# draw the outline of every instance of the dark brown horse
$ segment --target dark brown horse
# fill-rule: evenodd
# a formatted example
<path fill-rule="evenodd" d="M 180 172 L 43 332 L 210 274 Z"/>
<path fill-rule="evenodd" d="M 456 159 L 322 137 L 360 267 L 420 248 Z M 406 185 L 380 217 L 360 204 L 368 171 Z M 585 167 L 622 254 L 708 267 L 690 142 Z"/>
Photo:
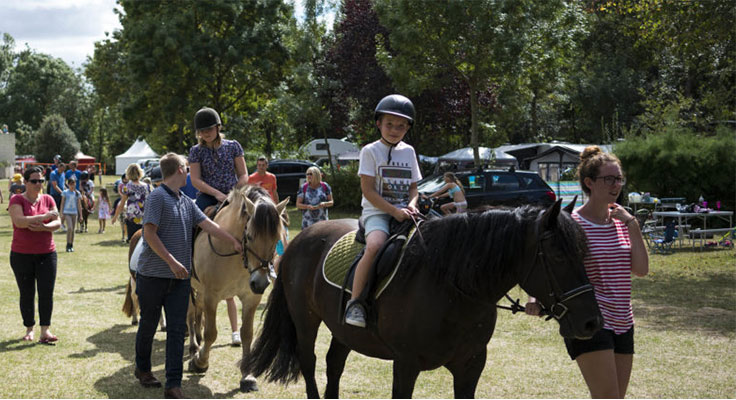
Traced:
<path fill-rule="evenodd" d="M 341 291 L 324 281 L 321 266 L 328 250 L 344 234 L 357 228 L 356 220 L 323 221 L 306 229 L 291 242 L 281 260 L 281 270 L 268 301 L 263 328 L 243 366 L 257 376 L 266 373 L 268 380 L 286 383 L 296 380 L 300 372 L 304 378 L 308 397 L 319 397 L 315 376 L 315 342 L 320 324 L 323 320 L 333 335 L 327 358 L 327 384 L 325 397 L 330 398 L 339 396 L 339 382 L 349 351 L 354 350 L 371 357 L 394 360 L 392 396 L 402 398 L 411 397 L 419 372 L 444 366 L 453 374 L 455 397 L 466 398 L 474 396 L 478 380 L 485 365 L 487 345 L 494 331 L 497 316 L 496 302 L 517 284 L 541 302 L 559 322 L 561 335 L 565 337 L 590 337 L 601 327 L 602 319 L 583 266 L 583 258 L 587 248 L 584 233 L 567 213 L 561 213 L 559 201 L 548 209 L 530 206 L 453 215 L 429 221 L 420 226 L 421 235 L 414 235 L 393 281 L 373 303 L 373 317 L 369 316 L 369 328 L 363 329 L 343 324 L 336 310 L 338 302 L 346 300 Z"/>

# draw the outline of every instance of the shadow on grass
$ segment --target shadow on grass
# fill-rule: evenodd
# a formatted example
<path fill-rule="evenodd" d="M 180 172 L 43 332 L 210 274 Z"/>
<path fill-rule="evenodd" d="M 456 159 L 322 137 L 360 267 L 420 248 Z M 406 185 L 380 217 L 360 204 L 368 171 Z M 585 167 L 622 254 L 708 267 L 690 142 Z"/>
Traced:
<path fill-rule="evenodd" d="M 93 244 L 106 247 L 129 247 L 129 244 L 120 240 L 106 240 L 104 241 L 100 241 Z"/>
<path fill-rule="evenodd" d="M 77 291 L 67 292 L 70 294 L 97 293 L 114 292 L 118 292 L 124 294 L 127 286 L 125 285 L 119 285 L 113 287 L 105 288 L 87 289 L 81 286 Z"/>
<path fill-rule="evenodd" d="M 34 346 L 36 342 L 23 341 L 19 339 L 13 339 L 0 342 L 0 353 L 12 351 L 18 351 L 27 349 Z"/>
<path fill-rule="evenodd" d="M 94 387 L 99 391 L 106 394 L 108 398 L 162 398 L 163 388 L 148 389 L 141 387 L 134 376 L 135 350 L 135 331 L 127 332 L 129 325 L 118 324 L 106 330 L 90 336 L 86 340 L 95 345 L 95 349 L 85 351 L 81 353 L 69 355 L 73 358 L 93 358 L 99 353 L 117 353 L 129 363 L 111 375 L 100 379 L 94 383 Z M 184 370 L 182 388 L 186 396 L 192 398 L 231 398 L 238 392 L 238 388 L 226 393 L 214 393 L 200 382 L 204 375 L 200 374 L 193 374 L 186 372 L 188 365 L 188 356 L 185 349 L 185 354 L 183 366 Z M 153 346 L 151 359 L 154 374 L 161 382 L 165 384 L 165 332 L 157 331 Z"/>
<path fill-rule="evenodd" d="M 143 388 L 134 376 L 134 366 L 132 365 L 122 368 L 110 376 L 99 379 L 94 383 L 94 387 L 99 391 L 106 394 L 108 398 L 163 398 L 163 386 L 165 383 L 165 371 L 158 368 L 163 367 L 163 361 L 160 364 L 154 363 L 154 374 L 162 383 L 162 388 Z M 203 398 L 222 397 L 218 395 L 214 395 L 210 389 L 199 383 L 204 375 L 192 375 L 185 372 L 182 378 L 182 389 L 185 395 L 189 398 Z"/>
<path fill-rule="evenodd" d="M 736 309 L 733 289 L 736 285 L 736 278 L 732 272 L 694 271 L 681 271 L 677 273 L 658 273 L 644 279 L 633 279 L 633 293 L 637 303 L 635 307 L 635 319 L 663 330 L 704 331 L 731 337 L 736 331 Z"/>

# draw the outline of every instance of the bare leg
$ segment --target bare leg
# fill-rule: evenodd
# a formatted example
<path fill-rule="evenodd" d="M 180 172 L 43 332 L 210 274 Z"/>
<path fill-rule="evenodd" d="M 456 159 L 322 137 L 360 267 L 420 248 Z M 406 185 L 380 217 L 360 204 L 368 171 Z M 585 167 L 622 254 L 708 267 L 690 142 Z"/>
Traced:
<path fill-rule="evenodd" d="M 585 353 L 577 357 L 576 360 L 588 387 L 592 398 L 620 398 L 617 368 L 613 350 L 609 349 Z"/>
<path fill-rule="evenodd" d="M 616 369 L 618 380 L 619 393 L 621 398 L 625 397 L 631 374 L 633 361 L 633 354 L 614 354 L 615 361 L 616 365 Z"/>
<path fill-rule="evenodd" d="M 355 299 L 359 297 L 367 282 L 371 271 L 371 267 L 375 258 L 376 254 L 388 237 L 386 233 L 380 230 L 376 230 L 370 232 L 366 238 L 366 246 L 364 255 L 358 263 L 356 268 L 351 299 Z"/>
<path fill-rule="evenodd" d="M 227 309 L 230 323 L 231 327 L 231 332 L 238 332 L 238 315 L 237 306 L 235 302 L 234 297 L 229 297 L 231 298 L 226 299 Z"/>

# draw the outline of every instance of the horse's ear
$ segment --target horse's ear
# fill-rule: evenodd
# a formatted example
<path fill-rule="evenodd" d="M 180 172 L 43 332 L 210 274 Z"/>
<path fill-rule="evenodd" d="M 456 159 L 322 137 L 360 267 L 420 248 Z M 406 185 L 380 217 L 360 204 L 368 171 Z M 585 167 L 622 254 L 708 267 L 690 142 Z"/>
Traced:
<path fill-rule="evenodd" d="M 279 214 L 280 215 L 283 213 L 287 206 L 290 200 L 290 196 L 287 196 L 287 198 L 279 203 L 278 203 L 276 207 Z"/>
<path fill-rule="evenodd" d="M 557 218 L 559 215 L 561 208 L 562 199 L 559 199 L 545 211 L 542 217 L 542 228 L 546 230 L 550 230 L 556 227 L 557 222 Z"/>
<path fill-rule="evenodd" d="M 246 210 L 248 215 L 253 216 L 255 213 L 255 205 L 248 197 L 244 197 L 245 202 L 246 206 Z"/>
<path fill-rule="evenodd" d="M 578 196 L 576 194 L 574 198 L 567 206 L 565 206 L 563 210 L 569 214 L 571 214 L 574 209 L 577 199 Z"/>

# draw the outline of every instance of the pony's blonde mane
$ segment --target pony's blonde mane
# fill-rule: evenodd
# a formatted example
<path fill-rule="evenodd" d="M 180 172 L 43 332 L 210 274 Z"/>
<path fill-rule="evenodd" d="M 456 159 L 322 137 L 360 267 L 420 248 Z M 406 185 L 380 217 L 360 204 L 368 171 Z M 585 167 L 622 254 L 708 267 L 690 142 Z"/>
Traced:
<path fill-rule="evenodd" d="M 252 229 L 254 237 L 261 237 L 269 239 L 279 239 L 281 232 L 281 220 L 275 204 L 266 190 L 258 186 L 245 185 L 233 188 L 228 195 L 227 201 L 231 207 L 238 209 L 245 209 L 245 197 L 249 198 L 256 206 L 253 215 L 250 215 Z"/>

